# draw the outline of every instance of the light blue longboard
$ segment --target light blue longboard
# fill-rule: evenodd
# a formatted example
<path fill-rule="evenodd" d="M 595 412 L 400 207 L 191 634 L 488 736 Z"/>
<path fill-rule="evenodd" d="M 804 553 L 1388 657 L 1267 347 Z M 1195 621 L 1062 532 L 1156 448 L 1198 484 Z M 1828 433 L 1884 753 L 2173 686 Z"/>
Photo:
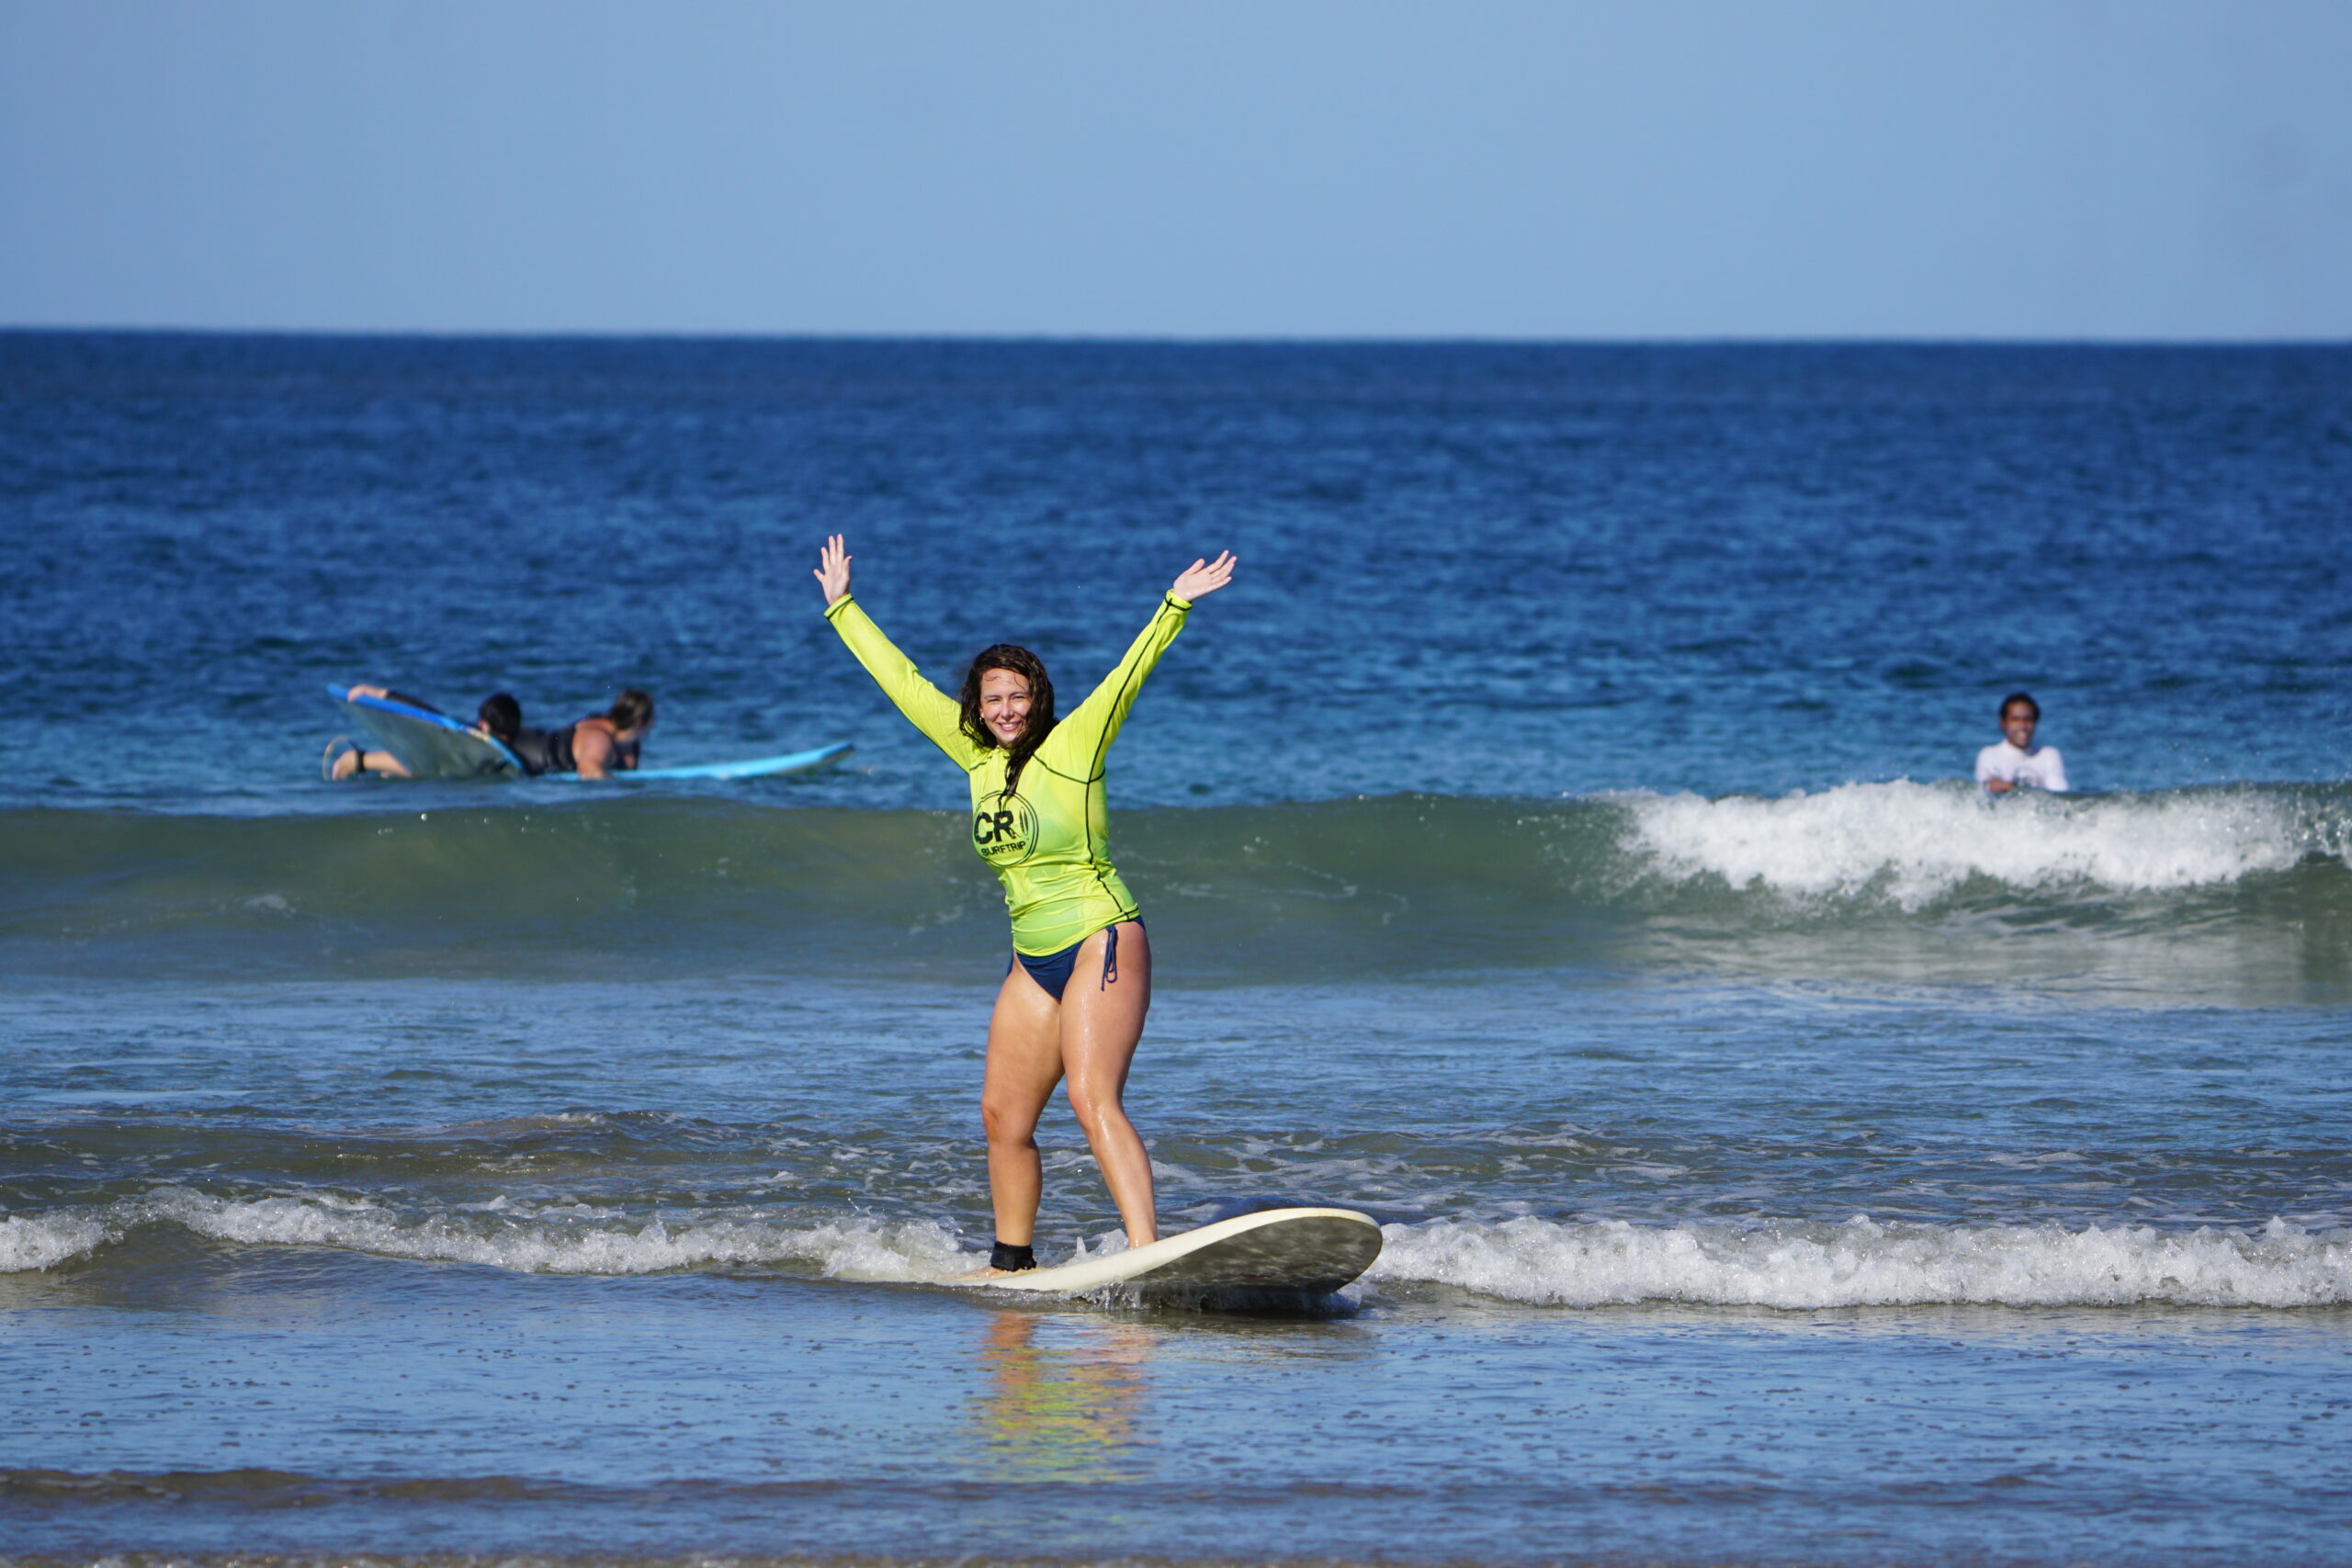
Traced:
<path fill-rule="evenodd" d="M 377 748 L 392 753 L 418 779 L 463 779 L 523 775 L 524 770 L 513 751 L 499 741 L 478 734 L 455 716 L 398 700 L 355 694 L 348 687 L 328 684 L 329 696 L 347 706 L 349 718 Z M 741 779 L 801 773 L 830 763 L 854 750 L 844 742 L 797 752 L 734 761 L 620 771 L 612 775 L 613 782 Z M 576 773 L 541 776 L 577 783 Z"/>
<path fill-rule="evenodd" d="M 798 752 L 734 761 L 629 770 L 611 775 L 616 782 L 673 780 L 729 780 L 793 773 L 808 771 L 835 761 L 854 750 L 852 743 L 842 742 Z M 577 778 L 576 774 L 556 776 Z"/>

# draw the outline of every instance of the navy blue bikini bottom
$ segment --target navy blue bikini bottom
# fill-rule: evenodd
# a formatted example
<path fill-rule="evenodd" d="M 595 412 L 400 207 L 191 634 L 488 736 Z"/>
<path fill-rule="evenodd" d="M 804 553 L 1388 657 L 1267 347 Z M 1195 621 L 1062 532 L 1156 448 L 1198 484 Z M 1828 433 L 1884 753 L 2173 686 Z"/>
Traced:
<path fill-rule="evenodd" d="M 1033 957 L 1015 951 L 1006 971 L 1009 976 L 1016 961 L 1041 987 L 1059 1002 L 1073 972 L 1077 955 L 1087 938 L 1048 955 Z M 1118 923 L 1109 925 L 1100 989 L 1117 980 Z M 1139 917 L 1135 921 L 1139 927 L 1143 924 Z"/>

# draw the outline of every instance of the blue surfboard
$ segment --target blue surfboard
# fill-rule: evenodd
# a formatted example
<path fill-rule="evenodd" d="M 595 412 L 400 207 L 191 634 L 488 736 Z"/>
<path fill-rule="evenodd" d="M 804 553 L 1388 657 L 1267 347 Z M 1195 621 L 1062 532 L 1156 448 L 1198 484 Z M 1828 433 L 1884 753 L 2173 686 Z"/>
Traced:
<path fill-rule="evenodd" d="M 678 780 L 726 780 L 802 773 L 833 761 L 854 750 L 852 743 L 842 742 L 803 751 L 735 761 L 630 770 L 611 774 L 612 782 Z M 576 774 L 557 776 L 577 778 Z"/>
<path fill-rule="evenodd" d="M 348 705 L 351 719 L 377 748 L 394 754 L 414 778 L 462 779 L 522 774 L 520 761 L 501 742 L 479 734 L 455 716 L 398 699 L 356 694 L 350 688 L 330 683 L 326 688 L 331 697 Z"/>
<path fill-rule="evenodd" d="M 352 720 L 378 749 L 392 752 L 415 778 L 462 779 L 524 775 L 525 770 L 512 750 L 450 715 L 402 700 L 355 694 L 350 687 L 328 684 L 329 696 L 349 706 Z M 609 782 L 719 781 L 792 774 L 825 766 L 854 750 L 852 744 L 842 742 L 800 751 L 732 761 L 618 771 Z M 552 780 L 581 782 L 577 773 L 541 775 Z"/>

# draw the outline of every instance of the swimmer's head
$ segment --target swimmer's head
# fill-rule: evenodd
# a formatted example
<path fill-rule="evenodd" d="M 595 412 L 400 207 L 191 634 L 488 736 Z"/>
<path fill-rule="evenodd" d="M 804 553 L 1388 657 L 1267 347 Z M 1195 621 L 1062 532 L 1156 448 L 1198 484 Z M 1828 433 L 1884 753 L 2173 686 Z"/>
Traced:
<path fill-rule="evenodd" d="M 996 645 L 976 656 L 967 672 L 959 696 L 962 728 L 968 738 L 983 748 L 1001 747 L 1011 751 L 1008 788 L 1029 756 L 1056 723 L 1054 691 L 1042 661 L 1030 650 L 1012 645 Z"/>
<path fill-rule="evenodd" d="M 519 703 L 511 694 L 501 692 L 485 698 L 478 707 L 477 721 L 487 734 L 503 742 L 512 741 L 520 732 L 522 713 Z"/>
<path fill-rule="evenodd" d="M 605 716 L 621 738 L 627 739 L 649 728 L 654 720 L 655 704 L 650 694 L 637 688 L 623 691 Z"/>
<path fill-rule="evenodd" d="M 1999 709 L 1999 724 L 2005 738 L 2020 750 L 2030 750 L 2041 714 L 2038 704 L 2030 694 L 2020 691 L 2005 697 Z"/>

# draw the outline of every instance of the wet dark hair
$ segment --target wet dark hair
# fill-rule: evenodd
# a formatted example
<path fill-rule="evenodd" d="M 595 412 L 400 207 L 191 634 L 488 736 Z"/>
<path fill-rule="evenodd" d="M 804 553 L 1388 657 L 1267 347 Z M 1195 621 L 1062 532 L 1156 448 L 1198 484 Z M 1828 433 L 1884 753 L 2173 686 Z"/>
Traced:
<path fill-rule="evenodd" d="M 2029 693 L 2018 691 L 2010 694 L 2003 699 L 1998 710 L 1998 717 L 2005 722 L 2007 713 L 2012 705 L 2021 704 L 2028 707 L 2037 726 L 2041 716 L 2039 705 Z"/>
<path fill-rule="evenodd" d="M 987 670 L 1001 669 L 1023 678 L 1029 684 L 1031 705 L 1024 728 L 1011 747 L 1004 788 L 1007 794 L 1014 793 L 1022 769 L 1057 724 L 1053 686 L 1041 660 L 1025 649 L 1012 645 L 995 645 L 976 655 L 967 671 L 958 696 L 962 730 L 976 744 L 985 749 L 1001 745 L 996 736 L 982 721 L 980 711 L 980 682 Z"/>
<path fill-rule="evenodd" d="M 654 702 L 650 694 L 640 690 L 632 688 L 621 692 L 605 716 L 620 731 L 639 729 L 652 722 L 655 711 Z"/>
<path fill-rule="evenodd" d="M 502 741 L 510 741 L 518 735 L 522 725 L 522 712 L 518 700 L 510 694 L 500 691 L 484 699 L 478 707 L 477 719 L 490 735 Z"/>

